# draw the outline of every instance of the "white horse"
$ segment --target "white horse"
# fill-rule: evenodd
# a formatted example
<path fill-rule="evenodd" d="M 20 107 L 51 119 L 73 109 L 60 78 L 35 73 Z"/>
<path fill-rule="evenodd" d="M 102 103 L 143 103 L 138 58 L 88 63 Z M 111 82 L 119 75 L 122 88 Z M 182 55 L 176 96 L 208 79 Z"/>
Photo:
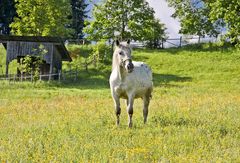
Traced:
<path fill-rule="evenodd" d="M 116 43 L 116 47 L 113 55 L 112 64 L 112 72 L 109 81 L 112 95 L 115 105 L 117 120 L 117 125 L 119 125 L 120 119 L 121 108 L 120 107 L 120 98 L 126 99 L 129 118 L 128 127 L 132 127 L 133 104 L 135 98 L 143 98 L 143 111 L 144 123 L 146 123 L 148 114 L 148 108 L 153 88 L 152 77 L 152 72 L 150 68 L 145 63 L 141 62 L 136 62 L 132 61 L 130 43 L 130 41 L 120 43 L 117 39 Z"/>

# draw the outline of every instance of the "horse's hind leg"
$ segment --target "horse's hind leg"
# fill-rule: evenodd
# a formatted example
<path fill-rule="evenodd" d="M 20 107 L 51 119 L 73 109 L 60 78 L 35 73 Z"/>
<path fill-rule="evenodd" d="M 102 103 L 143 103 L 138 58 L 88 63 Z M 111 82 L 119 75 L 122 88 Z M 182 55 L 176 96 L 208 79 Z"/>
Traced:
<path fill-rule="evenodd" d="M 149 105 L 150 101 L 150 97 L 151 96 L 147 95 L 143 97 L 143 110 L 144 124 L 147 122 L 148 110 Z"/>
<path fill-rule="evenodd" d="M 118 96 L 114 95 L 113 96 L 113 97 L 115 105 L 115 111 L 117 119 L 116 124 L 119 125 L 120 121 L 121 108 L 120 107 L 120 98 Z"/>

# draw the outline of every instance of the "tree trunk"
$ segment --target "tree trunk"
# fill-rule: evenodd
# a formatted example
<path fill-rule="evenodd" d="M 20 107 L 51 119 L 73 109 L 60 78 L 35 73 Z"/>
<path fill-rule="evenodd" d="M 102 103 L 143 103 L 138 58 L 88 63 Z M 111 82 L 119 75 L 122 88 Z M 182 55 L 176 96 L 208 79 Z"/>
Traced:
<path fill-rule="evenodd" d="M 122 27 L 121 36 L 121 40 L 122 42 L 125 38 L 124 39 L 125 27 L 125 22 L 124 18 L 125 14 L 124 4 L 124 0 L 122 0 L 122 8 L 123 12 L 122 17 Z"/>

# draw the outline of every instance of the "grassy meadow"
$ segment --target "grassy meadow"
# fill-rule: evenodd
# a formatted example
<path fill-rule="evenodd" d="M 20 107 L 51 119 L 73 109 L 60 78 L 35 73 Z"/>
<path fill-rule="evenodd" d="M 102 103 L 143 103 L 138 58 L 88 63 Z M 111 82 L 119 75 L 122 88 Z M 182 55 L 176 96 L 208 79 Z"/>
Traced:
<path fill-rule="evenodd" d="M 61 83 L 55 82 L 38 82 L 34 84 L 28 82 L 18 83 L 10 83 L 6 81 L 0 81 L 0 162 L 132 162 L 240 162 L 240 56 L 240 52 L 234 49 L 216 49 L 203 45 L 199 47 L 188 47 L 180 49 L 152 50 L 137 49 L 133 51 L 134 60 L 147 62 L 153 70 L 154 93 L 150 105 L 148 123 L 144 126 L 142 114 L 142 101 L 139 99 L 134 102 L 133 129 L 128 129 L 127 124 L 127 114 L 124 100 L 122 103 L 122 114 L 119 128 L 115 124 L 115 115 L 108 82 L 111 67 L 108 67 L 108 71 L 100 72 L 91 68 L 88 74 L 83 70 L 78 81 Z M 0 47 L 0 64 L 5 65 L 5 51 Z"/>

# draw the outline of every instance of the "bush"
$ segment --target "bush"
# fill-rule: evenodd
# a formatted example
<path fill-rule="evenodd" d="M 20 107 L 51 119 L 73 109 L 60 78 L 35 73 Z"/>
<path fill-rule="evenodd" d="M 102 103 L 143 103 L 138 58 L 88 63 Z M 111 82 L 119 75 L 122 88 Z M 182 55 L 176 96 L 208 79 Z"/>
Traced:
<path fill-rule="evenodd" d="M 111 46 L 107 45 L 105 41 L 101 41 L 97 43 L 94 47 L 93 55 L 94 63 L 96 68 L 100 68 L 100 67 L 109 65 L 111 62 Z"/>
<path fill-rule="evenodd" d="M 68 48 L 69 51 L 72 58 L 73 58 L 73 62 L 67 65 L 69 67 L 77 69 L 79 68 L 79 66 L 80 64 L 82 68 L 83 66 L 85 70 L 88 71 L 90 65 L 91 65 L 96 69 L 101 69 L 101 70 L 111 64 L 111 46 L 107 45 L 106 42 L 107 41 L 99 41 L 97 44 L 93 45 L 69 45 Z"/>

